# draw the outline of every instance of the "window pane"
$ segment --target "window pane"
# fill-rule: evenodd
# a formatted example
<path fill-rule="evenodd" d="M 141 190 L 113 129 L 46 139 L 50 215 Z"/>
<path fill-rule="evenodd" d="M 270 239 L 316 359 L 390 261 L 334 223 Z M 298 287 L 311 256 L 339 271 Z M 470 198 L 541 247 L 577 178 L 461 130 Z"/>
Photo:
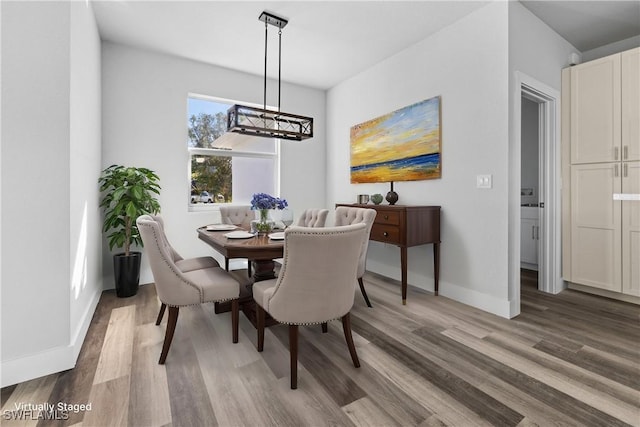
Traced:
<path fill-rule="evenodd" d="M 262 192 L 269 194 L 276 194 L 275 183 L 275 169 L 276 161 L 272 158 L 259 158 L 233 157 L 233 174 L 234 172 L 233 186 L 234 202 L 249 204 L 254 193 Z"/>
<path fill-rule="evenodd" d="M 191 158 L 191 203 L 228 203 L 232 201 L 233 197 L 232 179 L 233 177 L 232 158 L 224 156 L 207 156 L 193 155 Z"/>

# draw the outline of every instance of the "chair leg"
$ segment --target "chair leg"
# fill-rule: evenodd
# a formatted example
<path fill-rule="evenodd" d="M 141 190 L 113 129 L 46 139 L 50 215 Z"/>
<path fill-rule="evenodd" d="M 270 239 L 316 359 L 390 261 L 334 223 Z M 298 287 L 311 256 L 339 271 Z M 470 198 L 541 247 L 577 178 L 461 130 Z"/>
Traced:
<path fill-rule="evenodd" d="M 225 271 L 229 271 L 229 259 L 225 257 Z"/>
<path fill-rule="evenodd" d="M 289 325 L 289 339 L 290 353 L 291 389 L 297 389 L 297 369 L 298 347 L 298 325 Z"/>
<path fill-rule="evenodd" d="M 364 287 L 363 279 L 360 277 L 358 280 L 359 286 L 362 294 L 368 307 L 372 307 Z"/>
<path fill-rule="evenodd" d="M 325 322 L 321 324 L 322 329 L 322 333 L 327 333 L 328 331 L 328 324 L 329 323 Z"/>
<path fill-rule="evenodd" d="M 156 321 L 156 325 L 160 325 L 164 315 L 166 307 L 166 305 L 165 303 L 161 303 L 161 305 L 158 316 Z"/>
<path fill-rule="evenodd" d="M 251 278 L 252 276 L 252 261 L 250 260 L 248 260 L 248 270 L 247 268 L 248 273 L 248 277 Z"/>
<path fill-rule="evenodd" d="M 264 341 L 265 319 L 265 310 L 258 304 L 256 304 L 257 326 L 257 351 L 262 353 L 264 346 Z"/>
<path fill-rule="evenodd" d="M 238 343 L 239 320 L 239 299 L 235 299 L 231 301 L 232 309 L 231 313 L 232 319 L 232 343 Z"/>
<path fill-rule="evenodd" d="M 346 313 L 342 318 L 343 329 L 345 337 L 349 350 L 353 363 L 356 368 L 360 368 L 360 365 L 356 351 L 351 332 L 350 317 L 350 313 Z"/>
<path fill-rule="evenodd" d="M 179 312 L 179 308 L 170 306 L 167 325 L 164 342 L 159 362 L 159 364 L 165 364 L 166 358 L 172 341 L 176 326 Z"/>

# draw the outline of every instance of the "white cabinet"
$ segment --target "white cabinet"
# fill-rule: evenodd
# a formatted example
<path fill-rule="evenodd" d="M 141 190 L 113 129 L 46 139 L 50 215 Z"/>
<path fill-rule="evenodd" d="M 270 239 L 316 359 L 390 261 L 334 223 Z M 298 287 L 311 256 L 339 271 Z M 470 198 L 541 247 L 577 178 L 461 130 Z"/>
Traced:
<path fill-rule="evenodd" d="M 609 56 L 579 65 L 571 68 L 570 122 L 571 164 L 576 164 L 619 161 L 640 161 L 640 47 L 622 53 Z"/>
<path fill-rule="evenodd" d="M 620 193 L 621 184 L 619 166 L 616 177 L 616 166 L 611 163 L 600 163 L 596 164 L 572 165 L 571 186 L 571 282 L 617 292 L 621 292 L 621 209 L 620 202 L 613 200 L 613 193 Z"/>
<path fill-rule="evenodd" d="M 521 268 L 523 268 L 537 271 L 538 267 L 538 253 L 539 237 L 540 233 L 539 229 L 538 208 L 536 207 L 521 207 L 521 249 L 520 254 L 521 264 Z"/>
<path fill-rule="evenodd" d="M 621 53 L 621 101 L 622 105 L 621 112 L 621 157 L 623 161 L 636 161 L 640 160 L 640 48 Z"/>
<path fill-rule="evenodd" d="M 571 164 L 615 161 L 620 159 L 620 97 L 621 93 L 620 80 L 620 54 L 610 56 L 576 66 L 571 69 Z"/>
<path fill-rule="evenodd" d="M 622 263 L 623 267 L 622 278 L 622 292 L 629 295 L 640 296 L 640 200 L 635 201 L 621 201 L 622 209 L 622 252 L 623 256 Z M 622 177 L 622 190 L 624 194 L 640 194 L 640 162 L 625 162 L 623 166 Z"/>
<path fill-rule="evenodd" d="M 640 297 L 640 200 L 614 199 L 615 194 L 640 194 L 640 47 L 619 54 L 613 55 L 573 67 L 563 75 L 563 175 L 564 179 L 563 214 L 563 277 L 570 282 L 614 293 Z"/>

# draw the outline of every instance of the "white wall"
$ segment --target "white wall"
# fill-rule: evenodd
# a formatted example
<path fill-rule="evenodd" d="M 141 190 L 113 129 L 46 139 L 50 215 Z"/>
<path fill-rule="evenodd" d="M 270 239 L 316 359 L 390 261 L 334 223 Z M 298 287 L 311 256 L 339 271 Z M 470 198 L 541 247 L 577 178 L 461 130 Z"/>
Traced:
<path fill-rule="evenodd" d="M 2 2 L 2 194 L 3 200 L 2 231 L 2 386 L 11 384 L 73 367 L 101 289 L 96 245 L 90 245 L 85 258 L 85 277 L 93 282 L 76 294 L 71 288 L 72 253 L 76 252 L 80 227 L 78 209 L 81 199 L 95 203 L 97 190 L 92 184 L 76 185 L 72 180 L 90 180 L 95 176 L 95 154 L 99 152 L 99 103 L 85 101 L 95 94 L 99 83 L 95 24 L 91 12 L 79 10 L 86 3 L 50 2 Z M 88 229 L 97 227 L 95 206 L 88 206 Z M 95 239 L 95 232 L 90 230 L 88 239 Z M 75 152 L 84 143 L 82 153 Z M 80 165 L 85 159 L 92 164 Z"/>
<path fill-rule="evenodd" d="M 395 183 L 395 191 L 399 193 L 399 204 L 442 205 L 440 294 L 506 317 L 509 313 L 507 293 L 508 111 L 508 39 L 507 6 L 505 2 L 493 2 L 424 40 L 331 89 L 327 99 L 327 131 L 328 151 L 327 180 L 329 205 L 338 202 L 355 202 L 357 194 L 387 193 L 388 184 L 350 184 L 349 130 L 351 126 L 433 96 L 442 95 L 442 179 L 436 180 Z M 429 290 L 433 290 L 432 246 L 409 248 L 409 284 Z M 400 278 L 399 248 L 373 242 L 369 246 L 367 269 L 396 279 Z M 476 174 L 493 174 L 493 188 L 489 190 L 476 189 Z"/>
<path fill-rule="evenodd" d="M 197 238 L 196 228 L 213 221 L 214 214 L 205 212 L 188 212 L 189 179 L 187 175 L 189 157 L 187 150 L 187 95 L 193 93 L 239 101 L 261 104 L 263 95 L 262 77 L 111 43 L 103 43 L 103 93 L 103 144 L 102 161 L 103 167 L 116 163 L 126 165 L 147 167 L 158 173 L 162 189 L 159 199 L 166 224 L 168 239 L 183 257 L 217 254 Z M 282 92 L 282 111 L 314 117 L 314 138 L 300 143 L 282 142 L 281 196 L 287 199 L 295 213 L 305 208 L 325 206 L 325 92 L 283 83 Z M 106 247 L 103 258 L 104 265 L 105 287 L 113 287 L 111 255 Z M 143 256 L 141 283 L 148 283 L 153 281 L 146 257 Z M 276 105 L 277 87 L 272 80 L 269 85 L 267 104 Z"/>

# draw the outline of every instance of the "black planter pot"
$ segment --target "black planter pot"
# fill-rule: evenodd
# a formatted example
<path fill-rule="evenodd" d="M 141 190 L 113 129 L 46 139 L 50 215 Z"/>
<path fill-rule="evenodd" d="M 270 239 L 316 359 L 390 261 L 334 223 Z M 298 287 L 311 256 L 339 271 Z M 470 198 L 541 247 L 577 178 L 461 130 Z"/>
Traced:
<path fill-rule="evenodd" d="M 117 296 L 122 298 L 132 296 L 136 294 L 138 290 L 140 273 L 141 257 L 141 252 L 131 252 L 128 256 L 123 253 L 113 255 L 114 265 L 114 271 L 116 290 Z"/>

